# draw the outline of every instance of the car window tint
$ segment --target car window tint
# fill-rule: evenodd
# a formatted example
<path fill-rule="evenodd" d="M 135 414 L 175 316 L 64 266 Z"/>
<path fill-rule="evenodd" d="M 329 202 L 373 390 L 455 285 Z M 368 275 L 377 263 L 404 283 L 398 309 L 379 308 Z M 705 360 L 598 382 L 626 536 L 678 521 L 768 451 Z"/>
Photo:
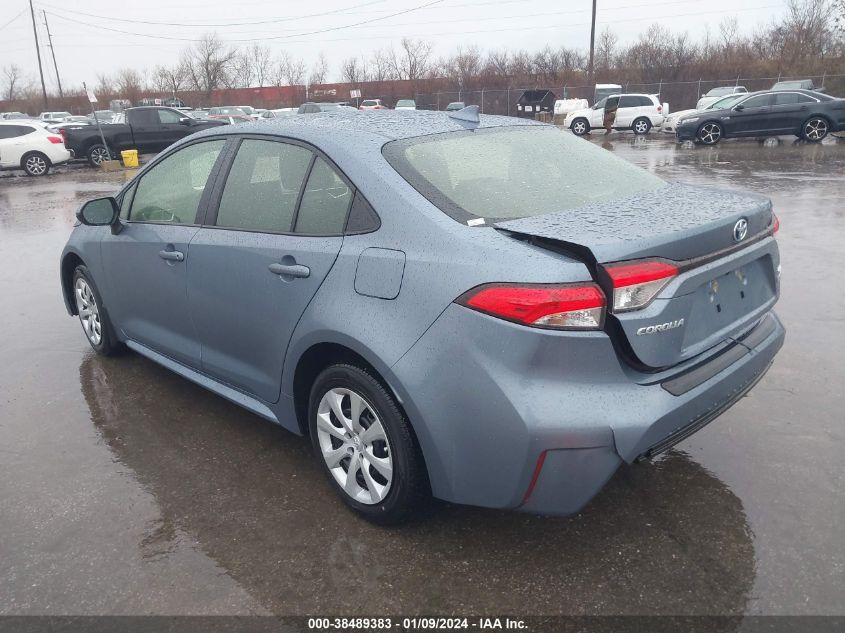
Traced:
<path fill-rule="evenodd" d="M 622 96 L 619 100 L 619 108 L 639 107 L 639 100 L 637 97 L 629 96 Z"/>
<path fill-rule="evenodd" d="M 347 213 L 352 197 L 352 193 L 349 187 L 337 173 L 322 158 L 317 158 L 308 179 L 297 217 L 295 232 L 313 234 L 339 234 L 343 232 Z"/>
<path fill-rule="evenodd" d="M 639 105 L 642 106 L 654 106 L 654 104 L 652 100 L 648 97 L 638 97 L 639 101 Z"/>
<path fill-rule="evenodd" d="M 772 95 L 765 94 L 767 95 L 761 95 L 750 97 L 740 104 L 745 108 L 752 108 L 766 106 L 771 104 L 772 100 Z"/>
<path fill-rule="evenodd" d="M 201 198 L 209 176 L 220 152 L 225 144 L 225 140 L 214 140 L 194 144 L 184 148 L 167 157 L 142 176 L 136 188 L 134 199 L 131 204 L 130 220 L 137 222 L 171 223 L 178 224 L 193 224 Z"/>
<path fill-rule="evenodd" d="M 303 181 L 313 155 L 311 151 L 300 146 L 274 141 L 247 139 L 242 142 L 228 176 L 220 203 L 216 222 L 217 226 L 259 231 L 290 232 L 294 212 Z"/>
<path fill-rule="evenodd" d="M 158 110 L 158 116 L 160 123 L 165 124 L 178 124 L 181 118 L 179 114 L 171 110 Z"/>

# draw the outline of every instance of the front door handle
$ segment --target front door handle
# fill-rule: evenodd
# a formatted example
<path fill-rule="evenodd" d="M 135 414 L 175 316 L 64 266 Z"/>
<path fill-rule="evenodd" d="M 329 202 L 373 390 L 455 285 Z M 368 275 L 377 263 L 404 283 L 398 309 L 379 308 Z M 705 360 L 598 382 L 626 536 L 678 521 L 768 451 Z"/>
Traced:
<path fill-rule="evenodd" d="M 171 261 L 175 261 L 180 262 L 184 260 L 184 253 L 177 251 L 173 251 L 161 250 L 158 255 L 163 259 Z"/>
<path fill-rule="evenodd" d="M 278 263 L 269 264 L 269 269 L 272 273 L 283 276 L 287 276 L 299 278 L 306 278 L 310 276 L 310 270 L 307 266 L 296 264 L 290 265 L 286 265 Z"/>

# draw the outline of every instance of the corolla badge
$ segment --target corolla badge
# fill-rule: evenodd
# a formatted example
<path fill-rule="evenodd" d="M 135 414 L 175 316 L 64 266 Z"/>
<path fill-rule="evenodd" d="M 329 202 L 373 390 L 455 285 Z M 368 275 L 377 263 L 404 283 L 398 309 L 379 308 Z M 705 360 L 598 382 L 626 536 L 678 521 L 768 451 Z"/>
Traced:
<path fill-rule="evenodd" d="M 746 218 L 740 218 L 735 224 L 733 228 L 733 238 L 735 242 L 741 242 L 747 236 L 748 228 L 748 222 Z"/>
<path fill-rule="evenodd" d="M 660 324 L 652 325 L 639 328 L 636 332 L 638 336 L 658 333 L 673 329 L 678 328 L 684 325 L 684 318 Z"/>

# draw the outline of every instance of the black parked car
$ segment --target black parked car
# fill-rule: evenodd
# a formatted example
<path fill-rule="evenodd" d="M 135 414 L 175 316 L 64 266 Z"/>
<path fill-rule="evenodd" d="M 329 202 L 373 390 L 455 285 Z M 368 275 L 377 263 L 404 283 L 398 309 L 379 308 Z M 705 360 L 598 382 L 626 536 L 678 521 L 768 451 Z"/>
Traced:
<path fill-rule="evenodd" d="M 838 99 L 817 92 L 804 90 L 754 92 L 726 109 L 699 111 L 684 117 L 678 122 L 676 134 L 678 140 L 696 140 L 705 144 L 714 144 L 723 138 L 786 135 L 794 135 L 811 142 L 819 142 L 831 132 L 845 130 L 845 99 Z"/>

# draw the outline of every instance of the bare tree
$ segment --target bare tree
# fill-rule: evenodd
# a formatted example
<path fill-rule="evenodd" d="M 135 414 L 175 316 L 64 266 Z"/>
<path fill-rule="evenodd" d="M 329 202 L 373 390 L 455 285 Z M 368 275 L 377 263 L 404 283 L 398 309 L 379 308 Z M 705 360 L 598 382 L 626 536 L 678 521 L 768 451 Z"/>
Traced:
<path fill-rule="evenodd" d="M 445 75 L 449 79 L 461 89 L 468 89 L 473 87 L 483 68 L 481 53 L 475 45 L 465 48 L 459 46 L 455 54 L 441 63 L 442 71 Z"/>
<path fill-rule="evenodd" d="M 114 87 L 121 98 L 127 99 L 135 104 L 140 99 L 143 88 L 143 77 L 137 70 L 130 68 L 122 68 L 116 74 L 114 80 Z"/>
<path fill-rule="evenodd" d="M 97 82 L 95 90 L 96 94 L 102 97 L 110 97 L 114 95 L 116 90 L 115 87 L 115 81 L 112 77 L 104 73 L 99 73 L 97 76 Z"/>
<path fill-rule="evenodd" d="M 329 68 L 328 61 L 324 53 L 321 51 L 315 64 L 311 71 L 309 78 L 309 84 L 313 85 L 326 83 Z"/>
<path fill-rule="evenodd" d="M 215 33 L 206 35 L 183 53 L 182 61 L 188 75 L 191 86 L 205 94 L 206 99 L 210 100 L 212 92 L 216 89 L 226 84 L 232 62 L 236 54 L 235 50 L 225 45 Z"/>
<path fill-rule="evenodd" d="M 156 66 L 151 75 L 153 84 L 158 92 L 171 94 L 173 96 L 185 88 L 188 81 L 188 73 L 184 64 L 177 64 L 171 67 L 161 66 Z"/>
<path fill-rule="evenodd" d="M 21 86 L 23 79 L 23 71 L 18 65 L 13 64 L 2 67 L 3 87 L 3 91 L 4 99 L 11 101 L 18 98 L 18 92 Z"/>
<path fill-rule="evenodd" d="M 399 79 L 398 75 L 394 71 L 392 61 L 392 55 L 389 50 L 379 49 L 374 52 L 369 65 L 369 72 L 370 80 L 378 82 L 394 79 Z"/>
<path fill-rule="evenodd" d="M 368 80 L 367 64 L 362 60 L 353 57 L 345 60 L 341 63 L 340 72 L 342 81 L 353 84 L 361 83 Z"/>
<path fill-rule="evenodd" d="M 237 88 L 243 88 L 252 86 L 254 75 L 254 69 L 252 57 L 249 50 L 236 51 L 229 66 L 229 70 L 224 78 L 224 80 L 228 87 Z"/>
<path fill-rule="evenodd" d="M 305 62 L 300 58 L 293 58 L 286 52 L 282 52 L 277 59 L 273 75 L 276 86 L 288 85 L 291 86 L 304 84 L 306 69 Z"/>
<path fill-rule="evenodd" d="M 484 69 L 484 74 L 488 76 L 499 77 L 507 77 L 510 72 L 510 53 L 505 49 L 493 51 L 488 52 L 485 62 Z"/>
<path fill-rule="evenodd" d="M 610 74 L 610 69 L 615 65 L 618 53 L 618 36 L 607 27 L 599 34 L 596 50 L 597 49 L 595 63 L 595 67 L 597 71 L 601 71 L 602 76 L 607 79 L 606 75 Z"/>
<path fill-rule="evenodd" d="M 392 48 L 390 52 L 390 66 L 397 78 L 414 81 L 424 78 L 428 73 L 431 63 L 432 43 L 421 40 L 415 40 L 405 37 L 401 41 L 399 52 Z"/>
<path fill-rule="evenodd" d="M 251 59 L 255 79 L 259 87 L 264 87 L 270 80 L 273 64 L 272 53 L 269 47 L 255 42 L 249 49 L 249 55 Z"/>

